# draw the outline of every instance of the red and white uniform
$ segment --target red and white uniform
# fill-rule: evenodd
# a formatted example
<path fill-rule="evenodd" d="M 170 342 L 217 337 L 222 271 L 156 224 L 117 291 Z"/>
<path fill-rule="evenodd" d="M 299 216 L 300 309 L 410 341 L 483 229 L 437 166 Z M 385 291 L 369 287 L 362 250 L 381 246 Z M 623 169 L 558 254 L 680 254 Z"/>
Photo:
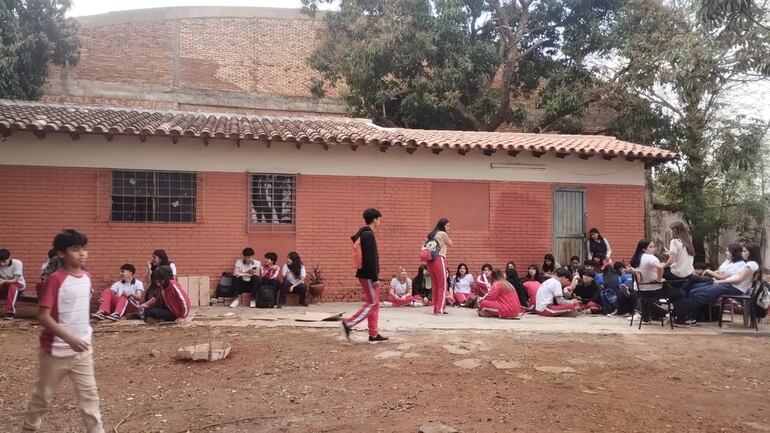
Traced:
<path fill-rule="evenodd" d="M 23 291 L 26 287 L 25 281 L 23 275 L 23 265 L 21 261 L 17 259 L 11 259 L 7 266 L 0 266 L 0 280 L 11 280 L 15 279 L 18 281 L 11 283 L 0 283 L 0 292 L 6 291 L 6 313 L 15 314 L 15 305 L 19 292 Z"/>
<path fill-rule="evenodd" d="M 90 344 L 92 337 L 92 329 L 89 323 L 91 290 L 91 279 L 89 274 L 83 270 L 79 277 L 68 273 L 66 269 L 60 269 L 50 275 L 42 285 L 38 297 L 40 307 L 50 309 L 51 317 L 70 334 Z M 55 357 L 74 357 L 76 353 L 69 344 L 49 331 L 45 329 L 41 332 L 40 341 L 41 348 L 47 353 Z"/>
<path fill-rule="evenodd" d="M 541 283 L 535 280 L 530 280 L 522 282 L 527 293 L 528 299 L 528 303 L 530 308 L 535 306 L 536 304 L 537 293 Z"/>
<path fill-rule="evenodd" d="M 176 280 L 170 280 L 168 288 L 159 289 L 153 298 L 146 304 L 145 309 L 151 309 L 160 305 L 164 305 L 175 315 L 177 319 L 185 319 L 189 313 L 190 307 L 190 300 L 187 293 Z"/>
<path fill-rule="evenodd" d="M 536 310 L 538 314 L 545 316 L 558 316 L 570 313 L 575 310 L 575 304 L 569 303 L 559 305 L 555 305 L 555 299 L 563 297 L 563 289 L 561 283 L 555 278 L 550 278 L 541 284 L 537 292 L 536 303 Z"/>
<path fill-rule="evenodd" d="M 476 296 L 472 291 L 473 278 L 472 274 L 468 273 L 459 279 L 455 277 L 453 280 L 453 288 L 454 298 L 455 302 L 463 304 L 464 303 L 475 298 Z"/>
<path fill-rule="evenodd" d="M 111 288 L 102 292 L 102 300 L 99 310 L 106 313 L 116 313 L 121 316 L 127 313 L 138 311 L 140 305 L 139 301 L 131 296 L 140 297 L 144 290 L 143 284 L 140 280 L 134 279 L 130 282 L 118 281 L 111 286 Z"/>
<path fill-rule="evenodd" d="M 502 282 L 496 282 L 488 293 L 483 299 L 479 301 L 478 308 L 495 313 L 500 318 L 516 318 L 521 312 L 521 306 L 515 289 L 508 290 Z"/>
<path fill-rule="evenodd" d="M 395 276 L 391 281 L 390 286 L 392 291 L 399 297 L 404 297 L 404 299 L 399 299 L 390 292 L 387 300 L 392 303 L 395 307 L 411 305 L 410 304 L 417 299 L 411 295 L 412 283 L 411 279 L 407 277 L 403 283 Z"/>
<path fill-rule="evenodd" d="M 260 275 L 263 280 L 277 279 L 280 271 L 280 268 L 276 265 L 269 265 L 265 263 L 261 265 L 260 270 Z"/>
<path fill-rule="evenodd" d="M 489 292 L 491 288 L 491 284 L 485 274 L 483 272 L 479 274 L 476 280 L 477 293 L 481 296 L 485 296 Z"/>

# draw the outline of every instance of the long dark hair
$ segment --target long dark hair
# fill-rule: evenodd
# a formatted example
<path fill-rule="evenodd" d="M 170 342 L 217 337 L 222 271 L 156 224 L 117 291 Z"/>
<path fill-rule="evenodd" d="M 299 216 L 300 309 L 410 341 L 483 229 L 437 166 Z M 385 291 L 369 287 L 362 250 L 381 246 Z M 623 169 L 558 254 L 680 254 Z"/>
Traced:
<path fill-rule="evenodd" d="M 752 243 L 748 243 L 743 246 L 745 247 L 749 253 L 749 258 L 745 261 L 753 261 L 757 263 L 761 268 L 762 264 L 762 260 L 761 251 L 759 245 Z"/>
<path fill-rule="evenodd" d="M 170 281 L 173 277 L 171 267 L 163 265 L 158 265 L 157 269 L 153 270 L 151 275 L 152 283 L 155 287 L 164 288 L 168 288 Z M 162 282 L 160 286 L 155 283 L 158 281 Z"/>
<path fill-rule="evenodd" d="M 686 227 L 684 223 L 680 221 L 671 224 L 670 229 L 672 230 L 672 234 L 674 238 L 680 240 L 685 247 L 686 251 L 690 256 L 694 256 L 695 253 L 691 238 Z"/>
<path fill-rule="evenodd" d="M 523 288 L 523 285 L 516 269 L 515 262 L 509 261 L 506 265 L 505 272 L 506 280 L 514 286 L 512 287 L 519 289 Z M 509 269 L 509 265 L 512 265 L 513 269 Z"/>
<path fill-rule="evenodd" d="M 631 267 L 636 268 L 640 265 L 642 255 L 644 254 L 644 250 L 648 248 L 649 244 L 653 242 L 648 239 L 641 239 L 638 243 L 634 254 L 630 262 Z"/>
<path fill-rule="evenodd" d="M 727 249 L 730 251 L 731 255 L 731 262 L 736 263 L 734 262 L 743 261 L 742 255 L 742 251 L 743 247 L 742 245 L 736 243 L 732 243 L 727 246 Z"/>
<path fill-rule="evenodd" d="M 300 257 L 297 252 L 292 251 L 288 253 L 287 257 L 291 260 L 292 264 L 286 264 L 291 273 L 297 278 L 301 278 L 301 272 L 302 262 Z"/>
<path fill-rule="evenodd" d="M 466 275 L 470 274 L 467 266 L 465 263 L 460 263 L 457 268 L 457 270 L 455 276 L 455 281 L 459 281 L 461 277 L 460 273 L 460 269 L 464 267 L 466 271 Z"/>
<path fill-rule="evenodd" d="M 446 231 L 446 226 L 449 222 L 450 221 L 446 218 L 440 218 L 437 222 L 434 228 L 428 235 L 428 239 L 434 239 L 436 234 L 441 231 Z"/>
<path fill-rule="evenodd" d="M 152 254 L 160 259 L 160 263 L 157 265 L 153 265 L 151 266 L 151 270 L 155 270 L 158 266 L 168 266 L 170 265 L 170 261 L 167 254 L 164 250 L 160 249 L 155 249 Z"/>
<path fill-rule="evenodd" d="M 506 280 L 504 272 L 498 268 L 494 268 L 492 271 L 490 284 L 495 284 L 497 283 L 502 284 L 505 289 L 509 291 L 514 291 L 514 288 L 512 284 Z"/>
<path fill-rule="evenodd" d="M 593 233 L 595 233 L 599 236 L 597 236 L 597 241 L 604 241 L 604 239 L 600 232 L 597 228 L 591 228 L 589 231 L 589 241 L 594 241 L 592 237 L 590 235 Z"/>
<path fill-rule="evenodd" d="M 556 269 L 556 264 L 555 257 L 550 253 L 547 254 L 545 254 L 542 266 L 542 271 L 545 272 L 552 272 Z M 551 264 L 547 266 L 545 262 L 549 260 L 550 260 Z"/>
<path fill-rule="evenodd" d="M 425 278 L 426 266 L 421 264 L 418 268 L 416 276 L 413 279 L 413 287 L 418 286 L 423 287 Z"/>
<path fill-rule="evenodd" d="M 532 265 L 529 265 L 525 279 L 529 281 L 536 281 L 540 282 L 542 279 L 542 275 L 539 267 L 535 264 L 530 264 Z M 530 275 L 529 270 L 534 268 L 535 272 L 535 276 L 533 277 Z"/>

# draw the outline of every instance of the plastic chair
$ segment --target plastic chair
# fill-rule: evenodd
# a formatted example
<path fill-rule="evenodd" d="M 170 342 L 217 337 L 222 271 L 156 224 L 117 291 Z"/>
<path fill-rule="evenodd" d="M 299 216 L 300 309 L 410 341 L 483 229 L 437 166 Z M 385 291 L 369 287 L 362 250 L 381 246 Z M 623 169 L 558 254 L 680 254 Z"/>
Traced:
<path fill-rule="evenodd" d="M 753 327 L 755 331 L 759 331 L 758 322 L 756 315 L 755 306 L 762 282 L 760 272 L 756 272 L 753 281 L 752 286 L 748 294 L 738 295 L 722 295 L 719 300 L 720 306 L 718 324 L 719 328 L 722 328 L 724 310 L 726 301 L 735 299 L 740 301 L 743 303 L 744 313 L 744 327 L 747 309 L 748 309 L 749 321 L 749 327 Z M 730 322 L 733 322 L 734 318 L 734 306 L 732 302 L 730 302 L 730 313 L 731 315 Z"/>

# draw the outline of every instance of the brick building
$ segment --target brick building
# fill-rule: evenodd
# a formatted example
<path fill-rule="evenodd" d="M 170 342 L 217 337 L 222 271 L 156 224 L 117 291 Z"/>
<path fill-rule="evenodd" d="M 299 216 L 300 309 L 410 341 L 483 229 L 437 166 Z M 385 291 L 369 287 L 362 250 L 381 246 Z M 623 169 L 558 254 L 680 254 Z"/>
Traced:
<path fill-rule="evenodd" d="M 522 271 L 529 263 L 540 263 L 544 254 L 553 251 L 559 261 L 583 252 L 582 233 L 596 226 L 611 240 L 615 258 L 627 260 L 644 231 L 644 166 L 673 159 L 675 154 L 602 136 L 590 136 L 383 129 L 361 119 L 326 117 L 266 117 L 232 114 L 112 108 L 0 101 L 0 182 L 3 186 L 0 243 L 27 264 L 27 281 L 36 281 L 36 267 L 44 261 L 52 236 L 63 227 L 76 227 L 90 235 L 90 270 L 101 287 L 116 277 L 118 265 L 128 261 L 143 266 L 154 248 L 166 249 L 181 274 L 216 277 L 230 268 L 244 246 L 252 246 L 260 255 L 269 250 L 278 252 L 282 263 L 288 251 L 297 250 L 306 264 L 326 267 L 328 299 L 358 299 L 351 263 L 350 237 L 360 225 L 362 209 L 374 205 L 385 215 L 378 237 L 383 278 L 388 278 L 403 264 L 413 275 L 418 265 L 418 247 L 439 216 L 451 219 L 454 244 L 447 259 L 451 267 L 465 261 L 475 274 L 485 261 L 500 267 L 512 259 Z"/>

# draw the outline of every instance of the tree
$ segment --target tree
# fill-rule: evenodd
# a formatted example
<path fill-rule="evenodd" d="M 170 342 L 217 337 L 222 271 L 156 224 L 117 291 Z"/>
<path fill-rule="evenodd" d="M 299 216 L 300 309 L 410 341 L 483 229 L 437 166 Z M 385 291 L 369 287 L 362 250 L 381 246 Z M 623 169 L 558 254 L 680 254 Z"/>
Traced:
<path fill-rule="evenodd" d="M 622 75 L 621 83 L 630 92 L 646 100 L 671 119 L 671 135 L 657 144 L 676 151 L 683 157 L 679 163 L 662 167 L 656 173 L 657 184 L 661 185 L 659 195 L 680 210 L 691 228 L 697 257 L 705 257 L 705 244 L 715 241 L 726 227 L 740 225 L 736 212 L 749 209 L 759 187 L 756 182 L 761 165 L 761 145 L 766 119 L 745 118 L 726 109 L 727 100 L 733 90 L 748 83 L 765 82 L 770 78 L 770 34 L 767 29 L 767 11 L 761 8 L 748 9 L 751 13 L 750 19 L 730 18 L 724 22 L 705 19 L 701 3 L 689 0 L 668 4 L 645 0 L 631 0 L 617 13 L 618 21 L 611 38 L 616 45 L 615 58 Z"/>
<path fill-rule="evenodd" d="M 370 117 L 381 125 L 444 129 L 495 130 L 505 123 L 524 124 L 526 110 L 514 102 L 539 90 L 537 104 L 544 114 L 542 119 L 529 119 L 537 130 L 580 131 L 580 115 L 588 104 L 599 99 L 597 90 L 601 85 L 585 66 L 584 60 L 593 53 L 602 49 L 614 15 L 623 0 L 441 0 L 341 0 L 338 11 L 327 12 L 319 49 L 309 58 L 309 64 L 321 73 L 322 79 L 313 84 L 314 94 L 323 96 L 325 86 L 345 85 L 344 102 L 353 114 Z M 331 0 L 302 0 L 311 15 L 323 3 L 338 3 Z"/>
<path fill-rule="evenodd" d="M 78 61 L 79 43 L 77 36 L 77 24 L 73 19 L 64 17 L 71 4 L 70 0 L 0 0 L 0 98 L 11 99 L 38 99 L 41 93 L 40 89 L 47 79 L 49 65 L 65 66 L 74 64 Z"/>

